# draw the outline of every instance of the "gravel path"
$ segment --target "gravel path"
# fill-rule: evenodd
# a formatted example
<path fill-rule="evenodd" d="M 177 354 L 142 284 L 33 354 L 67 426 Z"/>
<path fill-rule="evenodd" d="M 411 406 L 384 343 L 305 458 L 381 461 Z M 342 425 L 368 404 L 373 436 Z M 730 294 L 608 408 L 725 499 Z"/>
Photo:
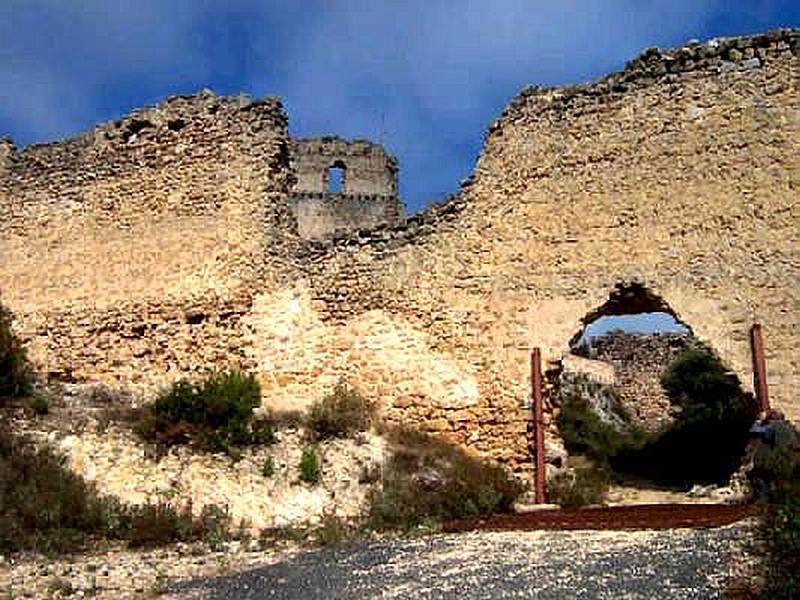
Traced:
<path fill-rule="evenodd" d="M 722 528 L 621 532 L 547 531 L 521 532 L 479 532 L 363 542 L 301 554 L 270 565 L 221 577 L 186 581 L 172 591 L 198 598 L 237 600 L 262 598 L 296 600 L 381 598 L 386 599 L 498 599 L 503 598 L 588 599 L 614 598 L 702 599 L 719 598 L 730 574 L 730 558 L 738 555 L 739 542 L 746 536 L 747 524 L 737 524 Z"/>

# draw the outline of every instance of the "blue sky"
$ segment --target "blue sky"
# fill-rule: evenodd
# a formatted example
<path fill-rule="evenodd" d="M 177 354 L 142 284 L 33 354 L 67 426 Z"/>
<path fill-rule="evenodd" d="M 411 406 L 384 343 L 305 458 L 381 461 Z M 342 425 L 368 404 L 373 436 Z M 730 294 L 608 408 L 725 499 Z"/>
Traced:
<path fill-rule="evenodd" d="M 70 136 L 170 95 L 192 93 L 207 86 L 220 94 L 278 95 L 284 99 L 292 135 L 336 135 L 382 139 L 401 162 L 401 193 L 412 211 L 455 190 L 473 168 L 487 126 L 526 84 L 550 85 L 586 81 L 620 68 L 646 46 L 675 47 L 690 39 L 753 33 L 781 26 L 800 26 L 800 3 L 796 0 L 468 0 L 460 2 L 437 0 L 293 0 L 0 0 L 0 135 L 10 135 L 19 146 Z"/>

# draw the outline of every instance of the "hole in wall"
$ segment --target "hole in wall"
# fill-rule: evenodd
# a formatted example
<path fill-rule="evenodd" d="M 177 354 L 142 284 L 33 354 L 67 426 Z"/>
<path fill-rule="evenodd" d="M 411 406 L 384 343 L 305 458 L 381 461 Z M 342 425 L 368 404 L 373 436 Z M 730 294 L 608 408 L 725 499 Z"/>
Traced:
<path fill-rule="evenodd" d="M 190 313 L 186 315 L 186 323 L 190 325 L 195 325 L 202 324 L 206 318 L 206 315 L 198 312 L 199 313 Z"/>
<path fill-rule="evenodd" d="M 183 119 L 178 118 L 176 119 L 172 119 L 168 121 L 167 126 L 170 131 L 175 132 L 179 131 L 185 127 L 186 123 Z"/>
<path fill-rule="evenodd" d="M 637 487 L 668 487 L 685 491 L 697 484 L 725 485 L 741 463 L 755 410 L 752 396 L 744 392 L 737 377 L 728 370 L 713 350 L 695 337 L 689 324 L 682 322 L 666 301 L 641 284 L 618 284 L 604 304 L 589 312 L 583 319 L 583 326 L 570 341 L 570 355 L 577 358 L 562 361 L 562 369 L 552 375 L 554 403 L 559 409 L 556 421 L 571 459 L 589 462 L 619 482 L 635 481 Z"/>
<path fill-rule="evenodd" d="M 126 130 L 123 135 L 123 140 L 126 144 L 130 144 L 136 141 L 143 131 L 153 127 L 153 123 L 148 120 L 142 119 L 132 119 L 127 124 Z"/>

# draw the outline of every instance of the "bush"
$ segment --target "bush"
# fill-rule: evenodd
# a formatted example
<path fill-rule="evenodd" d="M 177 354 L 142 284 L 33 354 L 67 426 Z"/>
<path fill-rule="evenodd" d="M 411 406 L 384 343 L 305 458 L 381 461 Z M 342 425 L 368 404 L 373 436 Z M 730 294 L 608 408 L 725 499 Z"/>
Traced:
<path fill-rule="evenodd" d="M 132 547 L 156 546 L 166 544 L 177 540 L 186 541 L 193 537 L 194 528 L 191 510 L 187 508 L 181 511 L 169 504 L 163 502 L 154 504 L 134 505 L 124 509 L 124 532 L 122 536 L 126 538 Z"/>
<path fill-rule="evenodd" d="M 597 465 L 585 457 L 575 456 L 570 459 L 571 469 L 560 473 L 550 480 L 548 484 L 548 491 L 549 501 L 565 507 L 580 507 L 601 504 L 605 501 L 611 478 L 607 465 Z"/>
<path fill-rule="evenodd" d="M 358 533 L 358 529 L 343 519 L 332 515 L 324 515 L 321 524 L 314 530 L 314 537 L 317 543 L 322 546 L 328 546 L 337 545 L 354 539 Z"/>
<path fill-rule="evenodd" d="M 231 539 L 231 517 L 226 508 L 222 508 L 212 504 L 204 506 L 199 519 L 198 536 L 205 541 L 211 550 L 218 551 L 223 549 L 225 543 Z"/>
<path fill-rule="evenodd" d="M 232 455 L 237 455 L 236 448 L 249 444 L 274 442 L 274 432 L 268 423 L 253 421 L 253 411 L 260 403 L 260 387 L 254 375 L 232 371 L 213 374 L 196 385 L 184 379 L 180 380 L 158 397 L 137 428 L 144 437 L 166 445 L 180 444 L 190 442 L 204 450 L 214 452 L 224 451 Z"/>
<path fill-rule="evenodd" d="M 75 548 L 83 542 L 87 534 L 101 533 L 104 529 L 104 521 L 101 501 L 84 481 L 64 467 L 63 460 L 48 449 L 38 449 L 26 438 L 14 434 L 5 426 L 0 431 L 0 553 L 22 550 L 34 550 L 58 552 Z"/>
<path fill-rule="evenodd" d="M 314 449 L 309 447 L 304 449 L 302 454 L 301 461 L 299 466 L 300 470 L 300 479 L 305 482 L 314 484 L 319 482 L 321 474 L 320 462 L 316 452 Z"/>
<path fill-rule="evenodd" d="M 778 600 L 788 600 L 800 597 L 800 471 L 793 480 L 785 481 L 774 487 L 768 501 L 762 508 L 759 526 L 759 533 L 764 545 L 765 559 L 765 580 L 766 584 L 763 597 Z"/>
<path fill-rule="evenodd" d="M 633 424 L 631 417 L 617 398 L 615 404 L 615 412 L 627 429 L 620 430 L 602 420 L 592 408 L 588 400 L 578 393 L 571 393 L 561 399 L 560 410 L 556 422 L 566 448 L 570 454 L 586 456 L 602 466 L 607 466 L 609 459 L 624 450 L 641 447 L 645 442 L 647 436 L 643 429 Z"/>
<path fill-rule="evenodd" d="M 643 475 L 660 483 L 689 487 L 696 483 L 725 484 L 740 464 L 748 438 L 749 429 L 753 419 L 752 404 L 746 394 L 742 391 L 736 376 L 729 372 L 711 351 L 703 349 L 684 350 L 662 377 L 662 383 L 672 402 L 680 407 L 680 412 L 673 423 L 655 439 L 640 450 L 624 452 L 610 462 L 616 470 Z"/>
<path fill-rule="evenodd" d="M 227 535 L 228 522 L 226 513 L 207 507 L 200 519 L 194 522 L 189 508 L 180 511 L 165 503 L 138 505 L 125 505 L 115 498 L 99 495 L 91 485 L 65 467 L 64 460 L 48 448 L 38 448 L 26 437 L 15 434 L 0 422 L 0 554 L 27 551 L 51 553 L 71 552 L 82 549 L 91 538 L 101 538 L 127 540 L 131 546 L 150 546 L 170 543 L 178 540 L 205 539 L 211 543 Z"/>
<path fill-rule="evenodd" d="M 25 350 L 20 341 L 13 333 L 11 328 L 12 314 L 0 303 L 0 403 L 5 398 L 17 398 L 29 395 L 32 390 L 32 375 Z"/>
<path fill-rule="evenodd" d="M 755 456 L 754 465 L 766 479 L 768 486 L 766 499 L 762 499 L 759 526 L 759 536 L 761 540 L 765 571 L 765 588 L 762 595 L 766 598 L 787 599 L 800 597 L 800 433 L 789 421 L 776 421 L 773 425 L 775 429 L 774 444 L 762 443 Z"/>
<path fill-rule="evenodd" d="M 470 518 L 493 513 L 510 511 L 524 487 L 498 466 L 485 463 L 469 455 L 461 449 L 424 434 L 408 430 L 390 432 L 390 439 L 394 446 L 392 455 L 384 468 L 383 484 L 372 493 L 369 519 L 371 526 L 378 529 L 409 528 L 422 524 L 460 518 Z"/>
<path fill-rule="evenodd" d="M 372 408 L 369 402 L 356 390 L 340 383 L 334 389 L 331 393 L 324 397 L 322 401 L 314 403 L 311 408 L 308 420 L 308 426 L 318 440 L 339 437 L 346 437 L 356 432 L 368 429 L 372 418 Z"/>
<path fill-rule="evenodd" d="M 275 472 L 274 460 L 270 455 L 264 462 L 262 466 L 262 475 L 266 478 L 271 478 Z"/>
<path fill-rule="evenodd" d="M 34 395 L 30 400 L 28 405 L 30 409 L 34 414 L 38 416 L 42 416 L 48 414 L 50 406 L 48 400 L 45 396 L 39 395 Z"/>

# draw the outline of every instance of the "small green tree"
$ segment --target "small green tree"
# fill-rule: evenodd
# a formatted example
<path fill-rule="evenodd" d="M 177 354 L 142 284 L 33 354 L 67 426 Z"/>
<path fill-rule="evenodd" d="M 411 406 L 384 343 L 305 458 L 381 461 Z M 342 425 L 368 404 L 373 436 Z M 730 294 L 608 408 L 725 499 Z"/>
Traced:
<path fill-rule="evenodd" d="M 303 450 L 299 467 L 300 469 L 300 479 L 305 482 L 314 484 L 319 482 L 321 474 L 320 462 L 316 452 L 313 448 L 309 447 Z"/>
<path fill-rule="evenodd" d="M 21 342 L 14 334 L 11 327 L 13 316 L 9 310 L 0 303 L 0 399 L 22 397 L 30 394 L 32 390 L 32 375 L 25 350 Z"/>

